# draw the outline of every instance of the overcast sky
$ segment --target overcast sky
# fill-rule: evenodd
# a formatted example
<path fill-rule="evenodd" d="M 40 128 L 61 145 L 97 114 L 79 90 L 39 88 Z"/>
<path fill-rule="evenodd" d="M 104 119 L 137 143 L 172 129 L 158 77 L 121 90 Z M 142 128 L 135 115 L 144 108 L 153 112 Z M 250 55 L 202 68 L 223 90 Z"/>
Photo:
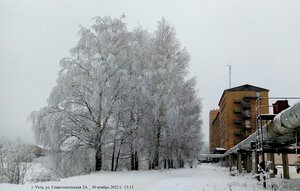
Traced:
<path fill-rule="evenodd" d="M 122 14 L 126 14 L 126 21 L 130 30 L 139 24 L 150 32 L 154 31 L 159 20 L 164 17 L 176 28 L 178 38 L 191 55 L 190 70 L 191 76 L 197 76 L 198 95 L 202 98 L 203 108 L 203 130 L 208 141 L 208 113 L 210 109 L 216 108 L 221 95 L 224 89 L 228 88 L 228 65 L 232 65 L 232 86 L 238 86 L 246 83 L 270 89 L 270 96 L 300 96 L 300 1 L 296 0 L 283 1 L 279 0 L 218 0 L 86 0 L 0 0 L 0 136 L 6 136 L 14 139 L 18 137 L 29 144 L 34 142 L 31 126 L 27 119 L 31 112 L 40 108 L 45 105 L 50 92 L 55 83 L 59 69 L 59 59 L 69 55 L 69 50 L 74 47 L 78 39 L 77 33 L 80 25 L 90 27 L 94 16 L 108 16 L 120 18 Z"/>

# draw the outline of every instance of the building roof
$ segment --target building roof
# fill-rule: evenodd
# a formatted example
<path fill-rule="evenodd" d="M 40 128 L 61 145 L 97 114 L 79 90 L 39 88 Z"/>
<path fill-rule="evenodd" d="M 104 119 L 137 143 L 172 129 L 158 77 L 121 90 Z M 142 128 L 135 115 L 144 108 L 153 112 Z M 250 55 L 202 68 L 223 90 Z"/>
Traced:
<path fill-rule="evenodd" d="M 220 103 L 223 97 L 226 92 L 239 91 L 258 91 L 256 92 L 263 91 L 270 91 L 267 89 L 255 86 L 248 84 L 244 84 L 246 85 L 243 85 L 227 89 L 224 90 L 219 102 L 218 105 L 220 105 Z"/>

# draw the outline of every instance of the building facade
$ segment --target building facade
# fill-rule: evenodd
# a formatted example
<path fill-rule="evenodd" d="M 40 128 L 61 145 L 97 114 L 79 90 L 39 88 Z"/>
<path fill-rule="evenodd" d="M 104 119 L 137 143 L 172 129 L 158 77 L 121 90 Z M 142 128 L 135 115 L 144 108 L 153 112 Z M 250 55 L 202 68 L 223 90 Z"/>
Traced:
<path fill-rule="evenodd" d="M 210 134 L 209 139 L 209 144 L 210 148 L 214 148 L 218 148 L 220 144 L 220 138 L 221 132 L 220 134 L 219 115 L 219 109 L 214 109 L 216 110 L 211 110 L 209 114 L 209 130 Z M 212 151 L 211 149 L 209 150 Z"/>
<path fill-rule="evenodd" d="M 224 90 L 219 102 L 219 109 L 215 110 L 211 110 L 210 115 L 210 152 L 215 148 L 222 148 L 229 149 L 243 140 L 250 135 L 256 131 L 256 116 L 258 113 L 263 114 L 269 114 L 269 103 L 268 94 L 269 90 L 264 88 L 254 86 L 247 84 L 244 85 Z M 260 98 L 260 101 L 256 101 Z"/>

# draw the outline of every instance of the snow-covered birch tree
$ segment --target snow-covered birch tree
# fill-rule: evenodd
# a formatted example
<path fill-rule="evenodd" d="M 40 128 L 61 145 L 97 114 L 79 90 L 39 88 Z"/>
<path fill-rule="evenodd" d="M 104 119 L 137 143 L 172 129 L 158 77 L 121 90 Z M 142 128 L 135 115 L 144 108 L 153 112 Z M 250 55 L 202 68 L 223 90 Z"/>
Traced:
<path fill-rule="evenodd" d="M 87 156 L 87 152 L 93 151 L 96 172 L 103 169 L 116 170 L 120 167 L 138 171 L 141 161 L 149 160 L 149 168 L 162 168 L 161 163 L 168 160 L 170 164 L 178 160 L 185 162 L 187 158 L 197 157 L 197 148 L 201 148 L 201 122 L 200 118 L 201 106 L 195 90 L 195 80 L 187 80 L 187 67 L 189 60 L 189 55 L 176 38 L 175 29 L 168 24 L 164 19 L 158 24 L 158 28 L 154 34 L 149 33 L 140 27 L 131 32 L 127 30 L 124 18 L 118 19 L 107 17 L 97 17 L 94 24 L 90 29 L 82 27 L 79 32 L 79 40 L 76 46 L 71 49 L 69 57 L 64 58 L 60 61 L 61 69 L 59 73 L 56 86 L 52 89 L 47 105 L 38 111 L 32 112 L 31 117 L 37 143 L 46 147 L 53 153 L 59 153 L 58 161 L 64 157 L 68 158 L 73 157 L 74 160 L 63 160 L 67 162 L 92 161 L 80 155 Z M 74 175 L 74 171 L 63 175 L 63 176 Z M 65 164 L 58 165 L 64 167 L 70 166 Z M 184 138 L 190 139 L 185 143 Z M 181 166 L 171 164 L 172 167 Z"/>
<path fill-rule="evenodd" d="M 166 132 L 168 128 L 168 120 L 176 120 L 176 118 L 169 118 L 173 116 L 167 114 L 171 113 L 177 106 L 175 100 L 177 95 L 176 92 L 185 78 L 187 73 L 187 65 L 189 61 L 189 56 L 185 49 L 181 48 L 180 42 L 176 39 L 175 29 L 168 24 L 164 18 L 158 23 L 158 28 L 155 34 L 154 44 L 153 51 L 153 63 L 152 67 L 153 77 L 153 86 L 152 90 L 153 94 L 152 98 L 153 100 L 153 105 L 155 105 L 153 112 L 154 112 L 155 146 L 153 160 L 153 168 L 159 168 L 159 163 L 161 156 L 162 148 L 165 147 L 166 137 Z"/>
<path fill-rule="evenodd" d="M 71 50 L 71 56 L 62 59 L 60 63 L 62 68 L 59 74 L 56 87 L 54 87 L 48 99 L 48 106 L 32 114 L 33 123 L 33 127 L 38 141 L 54 150 L 67 150 L 61 145 L 68 145 L 73 151 L 81 147 L 87 148 L 91 148 L 95 150 L 95 170 L 102 170 L 103 145 L 110 140 L 105 140 L 105 136 L 108 132 L 112 115 L 118 104 L 124 97 L 129 96 L 131 89 L 127 83 L 126 77 L 130 60 L 128 52 L 128 47 L 130 40 L 130 36 L 126 29 L 126 24 L 120 19 L 112 19 L 108 17 L 103 18 L 97 17 L 91 30 L 82 27 L 79 33 L 80 39 L 76 47 Z"/>

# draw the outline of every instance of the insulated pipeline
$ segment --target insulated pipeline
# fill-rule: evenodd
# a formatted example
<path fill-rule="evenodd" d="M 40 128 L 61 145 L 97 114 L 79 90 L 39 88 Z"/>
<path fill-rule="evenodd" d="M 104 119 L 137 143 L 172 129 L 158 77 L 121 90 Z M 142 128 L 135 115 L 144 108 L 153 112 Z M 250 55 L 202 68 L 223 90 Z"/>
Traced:
<path fill-rule="evenodd" d="M 277 115 L 275 116 L 274 120 L 270 122 L 267 126 L 267 130 L 266 133 L 268 138 L 271 139 L 276 139 L 276 137 L 287 134 L 294 131 L 295 129 L 300 127 L 300 102 L 297 103 L 291 107 L 284 110 Z"/>
<path fill-rule="evenodd" d="M 264 141 L 269 140 L 275 141 L 278 142 L 284 142 L 282 143 L 289 141 L 290 137 L 288 136 L 291 134 L 299 128 L 300 128 L 300 102 L 299 102 L 294 105 L 284 110 L 275 116 L 275 118 L 269 123 L 262 128 L 263 139 Z M 225 153 L 225 155 L 237 152 L 237 150 L 242 149 L 250 149 L 251 147 L 251 142 L 261 138 L 261 137 L 257 136 L 256 131 L 244 140 L 230 149 Z"/>

